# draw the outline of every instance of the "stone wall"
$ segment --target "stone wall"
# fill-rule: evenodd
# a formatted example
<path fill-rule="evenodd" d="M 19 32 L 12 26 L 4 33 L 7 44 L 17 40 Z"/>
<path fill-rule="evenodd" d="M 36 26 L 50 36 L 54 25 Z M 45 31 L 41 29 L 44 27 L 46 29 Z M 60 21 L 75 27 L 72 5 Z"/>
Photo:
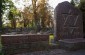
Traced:
<path fill-rule="evenodd" d="M 3 47 L 2 50 L 5 55 L 11 55 L 19 53 L 22 53 L 25 52 L 23 53 L 31 51 L 40 50 L 44 49 L 45 45 L 48 45 L 49 39 L 49 35 L 30 35 L 26 34 L 22 34 L 20 35 L 4 35 L 0 36 L 2 37 L 2 43 Z M 38 47 L 42 46 L 42 48 L 41 49 Z"/>

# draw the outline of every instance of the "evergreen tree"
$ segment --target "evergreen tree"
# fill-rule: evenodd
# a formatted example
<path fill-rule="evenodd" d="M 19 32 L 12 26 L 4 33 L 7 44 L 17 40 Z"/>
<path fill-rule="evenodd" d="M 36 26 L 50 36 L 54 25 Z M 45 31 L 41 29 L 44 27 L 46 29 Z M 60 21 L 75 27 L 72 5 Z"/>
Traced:
<path fill-rule="evenodd" d="M 85 34 L 85 0 L 80 0 L 79 8 L 82 12 L 83 20 L 83 30 Z"/>
<path fill-rule="evenodd" d="M 75 5 L 75 4 L 74 0 L 71 0 L 71 3 L 74 7 Z"/>
<path fill-rule="evenodd" d="M 0 0 L 0 34 L 2 31 L 2 0 Z"/>

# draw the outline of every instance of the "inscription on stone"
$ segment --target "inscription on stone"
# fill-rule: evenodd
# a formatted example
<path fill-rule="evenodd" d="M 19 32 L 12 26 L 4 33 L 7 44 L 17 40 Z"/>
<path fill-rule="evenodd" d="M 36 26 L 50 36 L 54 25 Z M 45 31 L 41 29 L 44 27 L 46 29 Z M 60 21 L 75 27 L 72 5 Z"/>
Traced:
<path fill-rule="evenodd" d="M 68 14 L 64 13 L 62 15 L 64 19 L 64 25 L 63 23 L 64 28 L 69 28 L 70 30 L 68 31 L 72 34 L 74 30 L 74 29 L 78 29 L 79 28 L 75 26 L 77 22 L 79 15 L 77 15 L 71 14 L 71 10 L 68 11 L 70 12 L 66 13 Z M 73 23 L 73 28 L 72 26 L 65 27 L 66 23 L 69 22 L 70 22 L 71 18 L 68 17 L 75 17 L 75 19 Z M 69 21 L 67 20 L 70 19 Z M 70 24 L 71 25 L 72 25 L 72 23 Z"/>
<path fill-rule="evenodd" d="M 55 30 L 55 35 L 57 39 L 69 39 L 73 38 L 71 39 L 75 38 L 79 38 L 83 37 L 83 26 L 82 15 L 80 11 L 81 10 L 79 10 L 70 4 L 70 3 L 66 1 L 64 2 L 63 2 L 59 4 L 58 5 L 55 9 L 54 13 L 55 21 L 56 19 L 55 23 L 57 23 L 53 25 L 57 26 L 53 29 L 55 29 L 54 32 Z"/>

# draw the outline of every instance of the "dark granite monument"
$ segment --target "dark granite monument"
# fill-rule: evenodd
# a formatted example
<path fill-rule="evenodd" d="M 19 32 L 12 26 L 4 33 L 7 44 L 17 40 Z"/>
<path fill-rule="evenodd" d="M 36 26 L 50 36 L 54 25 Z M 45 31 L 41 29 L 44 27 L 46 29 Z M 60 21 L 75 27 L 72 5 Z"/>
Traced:
<path fill-rule="evenodd" d="M 68 2 L 67 1 L 63 2 L 59 4 L 58 5 L 55 9 L 54 13 L 56 14 L 54 14 L 56 21 L 55 20 L 56 24 L 53 25 L 55 25 L 55 29 L 56 31 L 55 35 L 57 35 L 56 38 L 59 39 L 70 39 L 79 38 L 83 38 L 83 24 L 81 11 L 76 8 Z"/>
<path fill-rule="evenodd" d="M 54 23 L 54 35 L 56 40 L 59 41 L 61 47 L 62 45 L 65 49 L 65 47 L 69 49 L 73 48 L 72 49 L 72 50 L 75 49 L 79 49 L 77 48 L 84 47 L 85 45 L 85 39 L 83 37 L 83 23 L 81 11 L 77 8 L 73 6 L 73 5 L 66 1 L 65 2 L 59 3 L 57 7 L 55 8 L 54 15 L 55 20 Z"/>

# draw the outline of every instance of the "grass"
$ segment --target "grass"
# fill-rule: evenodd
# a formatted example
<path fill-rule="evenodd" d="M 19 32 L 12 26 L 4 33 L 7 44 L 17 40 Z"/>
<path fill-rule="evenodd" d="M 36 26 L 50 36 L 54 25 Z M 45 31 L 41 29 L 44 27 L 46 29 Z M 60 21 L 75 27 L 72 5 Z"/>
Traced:
<path fill-rule="evenodd" d="M 54 35 L 52 34 L 50 35 L 49 36 L 49 44 L 52 45 L 52 43 L 54 40 Z"/>

